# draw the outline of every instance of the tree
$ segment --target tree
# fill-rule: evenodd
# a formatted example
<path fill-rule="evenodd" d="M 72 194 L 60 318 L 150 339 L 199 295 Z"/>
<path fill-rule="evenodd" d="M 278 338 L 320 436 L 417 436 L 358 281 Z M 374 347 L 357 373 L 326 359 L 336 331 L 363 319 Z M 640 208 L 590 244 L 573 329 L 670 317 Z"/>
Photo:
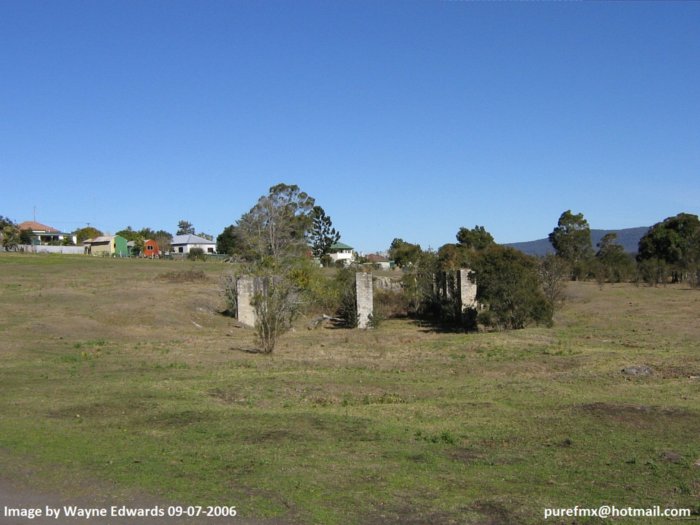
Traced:
<path fill-rule="evenodd" d="M 607 233 L 598 244 L 598 251 L 595 256 L 597 264 L 596 275 L 598 281 L 602 283 L 606 280 L 613 282 L 620 282 L 629 278 L 634 271 L 633 263 L 624 251 L 624 247 L 616 243 L 617 233 Z"/>
<path fill-rule="evenodd" d="M 561 214 L 557 226 L 549 235 L 549 240 L 556 251 L 557 255 L 569 263 L 572 269 L 572 277 L 575 279 L 582 276 L 584 272 L 584 263 L 591 258 L 593 252 L 591 242 L 591 235 L 588 223 L 582 213 L 573 215 L 570 209 Z"/>
<path fill-rule="evenodd" d="M 84 228 L 79 229 L 73 232 L 77 239 L 77 243 L 80 244 L 84 241 L 88 239 L 93 239 L 103 235 L 103 232 L 93 227 L 89 226 Z"/>
<path fill-rule="evenodd" d="M 27 245 L 32 244 L 33 238 L 33 233 L 31 229 L 21 229 L 19 235 L 19 240 L 20 244 Z M 73 242 L 70 237 L 66 237 L 66 240 Z"/>
<path fill-rule="evenodd" d="M 476 225 L 472 230 L 462 227 L 460 228 L 456 236 L 460 245 L 472 250 L 482 250 L 491 245 L 495 244 L 493 236 L 488 232 L 487 232 L 483 226 Z"/>
<path fill-rule="evenodd" d="M 195 229 L 193 225 L 189 222 L 185 220 L 180 220 L 178 223 L 178 229 L 175 235 L 186 235 L 190 234 L 195 235 Z"/>
<path fill-rule="evenodd" d="M 312 212 L 315 200 L 296 185 L 289 185 L 281 183 L 271 187 L 268 194 L 260 198 L 255 206 L 241 217 L 237 223 L 244 250 L 244 257 L 250 260 L 254 260 L 268 257 L 279 259 L 302 254 L 306 248 L 306 237 L 312 225 Z"/>
<path fill-rule="evenodd" d="M 540 258 L 538 272 L 542 290 L 545 297 L 554 309 L 563 304 L 565 299 L 566 281 L 569 275 L 569 268 L 567 263 L 560 257 L 550 254 Z"/>
<path fill-rule="evenodd" d="M 232 255 L 240 248 L 241 242 L 237 226 L 233 225 L 225 227 L 222 233 L 217 236 L 217 253 Z"/>
<path fill-rule="evenodd" d="M 3 247 L 5 251 L 17 250 L 16 249 L 20 241 L 20 231 L 17 225 L 10 219 L 6 217 L 0 216 L 0 236 Z"/>
<path fill-rule="evenodd" d="M 403 268 L 410 266 L 416 263 L 420 257 L 422 250 L 419 244 L 413 244 L 405 241 L 399 238 L 395 238 L 392 242 L 389 249 L 389 256 L 395 263 L 398 267 Z"/>
<path fill-rule="evenodd" d="M 700 268 L 700 221 L 697 215 L 681 213 L 652 226 L 648 232 L 640 239 L 637 260 L 640 264 L 655 260 L 663 263 L 670 268 L 674 282 L 682 281 L 687 277 L 695 284 Z"/>
<path fill-rule="evenodd" d="M 444 271 L 455 270 L 469 266 L 470 254 L 469 250 L 465 246 L 461 244 L 447 243 L 439 248 L 437 252 L 437 257 L 440 269 Z"/>
<path fill-rule="evenodd" d="M 332 225 L 331 217 L 327 215 L 322 207 L 318 206 L 314 206 L 311 216 L 312 220 L 312 227 L 309 236 L 309 242 L 311 246 L 314 257 L 322 258 L 330 253 L 331 246 L 340 240 L 340 234 Z"/>
<path fill-rule="evenodd" d="M 537 260 L 513 248 L 496 245 L 492 245 L 479 252 L 474 261 L 474 269 L 478 285 L 477 292 L 477 300 L 489 308 L 479 313 L 479 321 L 484 324 L 503 329 L 520 329 L 531 323 L 552 325 L 553 306 L 545 297 L 540 287 Z"/>

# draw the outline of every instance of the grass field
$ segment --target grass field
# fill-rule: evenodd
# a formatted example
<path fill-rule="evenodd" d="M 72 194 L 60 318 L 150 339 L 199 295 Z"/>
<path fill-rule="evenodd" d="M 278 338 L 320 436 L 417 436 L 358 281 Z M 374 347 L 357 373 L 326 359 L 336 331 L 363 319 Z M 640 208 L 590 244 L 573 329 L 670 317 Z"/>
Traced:
<path fill-rule="evenodd" d="M 672 286 L 655 288 L 573 282 L 554 327 L 481 334 L 440 333 L 409 320 L 386 321 L 375 331 L 299 327 L 283 337 L 273 355 L 255 354 L 253 334 L 217 312 L 224 308 L 217 288 L 225 264 L 0 254 L 0 454 L 6 474 L 30 468 L 37 482 L 48 488 L 61 486 L 65 479 L 96 480 L 184 504 L 236 505 L 241 516 L 278 519 L 282 523 L 365 524 L 398 523 L 541 524 L 544 508 L 581 506 L 684 507 L 700 511 L 700 291 Z M 204 279 L 180 283 L 173 273 L 194 268 L 204 270 Z M 629 365 L 649 365 L 655 372 L 649 376 L 626 376 L 620 370 Z M 548 523 L 598 523 L 592 519 L 567 520 Z"/>

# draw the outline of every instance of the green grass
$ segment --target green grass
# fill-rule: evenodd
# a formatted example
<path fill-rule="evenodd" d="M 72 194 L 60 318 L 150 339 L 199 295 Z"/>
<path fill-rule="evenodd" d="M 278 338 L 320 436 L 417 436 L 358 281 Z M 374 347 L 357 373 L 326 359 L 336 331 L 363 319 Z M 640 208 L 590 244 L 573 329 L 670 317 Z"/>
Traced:
<path fill-rule="evenodd" d="M 114 483 L 126 490 L 145 491 L 165 499 L 191 504 L 236 505 L 241 516 L 276 517 L 291 523 L 542 523 L 543 508 L 602 505 L 699 508 L 700 406 L 700 292 L 679 287 L 654 288 L 571 283 L 568 301 L 552 329 L 534 328 L 506 333 L 455 334 L 435 332 L 406 320 L 388 321 L 372 332 L 328 329 L 306 330 L 303 324 L 285 337 L 272 355 L 251 354 L 253 335 L 218 313 L 224 307 L 216 289 L 224 264 L 8 255 L 0 255 L 0 386 L 0 455 L 10 470 L 28 461 L 47 483 L 61 484 L 56 475 Z M 626 377 L 619 370 L 635 363 L 651 366 L 656 372 L 649 377 Z M 172 283 L 161 276 L 202 269 L 203 279 Z"/>

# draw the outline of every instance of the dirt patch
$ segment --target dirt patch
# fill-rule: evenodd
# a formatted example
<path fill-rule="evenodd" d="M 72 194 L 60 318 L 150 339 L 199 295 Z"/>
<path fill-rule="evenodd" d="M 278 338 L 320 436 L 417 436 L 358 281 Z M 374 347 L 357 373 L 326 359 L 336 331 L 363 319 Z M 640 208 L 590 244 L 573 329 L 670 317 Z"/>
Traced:
<path fill-rule="evenodd" d="M 579 410 L 593 415 L 597 417 L 606 419 L 634 426 L 643 427 L 654 425 L 658 426 L 660 422 L 667 421 L 683 421 L 700 420 L 700 415 L 696 414 L 685 409 L 653 406 L 648 405 L 614 404 L 602 402 L 597 402 L 578 406 Z"/>
<path fill-rule="evenodd" d="M 484 454 L 478 451 L 471 449 L 460 447 L 449 451 L 448 456 L 452 459 L 459 462 L 466 464 L 474 464 L 479 462 L 484 459 Z"/>

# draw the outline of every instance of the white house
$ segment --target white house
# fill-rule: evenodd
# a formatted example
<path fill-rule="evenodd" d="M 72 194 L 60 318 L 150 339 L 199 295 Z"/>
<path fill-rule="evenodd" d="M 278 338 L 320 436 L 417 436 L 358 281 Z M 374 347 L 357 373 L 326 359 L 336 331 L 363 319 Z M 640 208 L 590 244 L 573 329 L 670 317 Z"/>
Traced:
<path fill-rule="evenodd" d="M 354 260 L 354 255 L 353 248 L 343 243 L 338 242 L 333 244 L 330 248 L 329 256 L 334 264 L 341 260 L 345 265 L 352 263 Z"/>
<path fill-rule="evenodd" d="M 208 239 L 191 234 L 185 235 L 177 235 L 173 237 L 171 244 L 171 253 L 188 254 L 194 248 L 200 248 L 204 251 L 202 252 L 211 254 L 216 253 L 216 242 Z"/>

